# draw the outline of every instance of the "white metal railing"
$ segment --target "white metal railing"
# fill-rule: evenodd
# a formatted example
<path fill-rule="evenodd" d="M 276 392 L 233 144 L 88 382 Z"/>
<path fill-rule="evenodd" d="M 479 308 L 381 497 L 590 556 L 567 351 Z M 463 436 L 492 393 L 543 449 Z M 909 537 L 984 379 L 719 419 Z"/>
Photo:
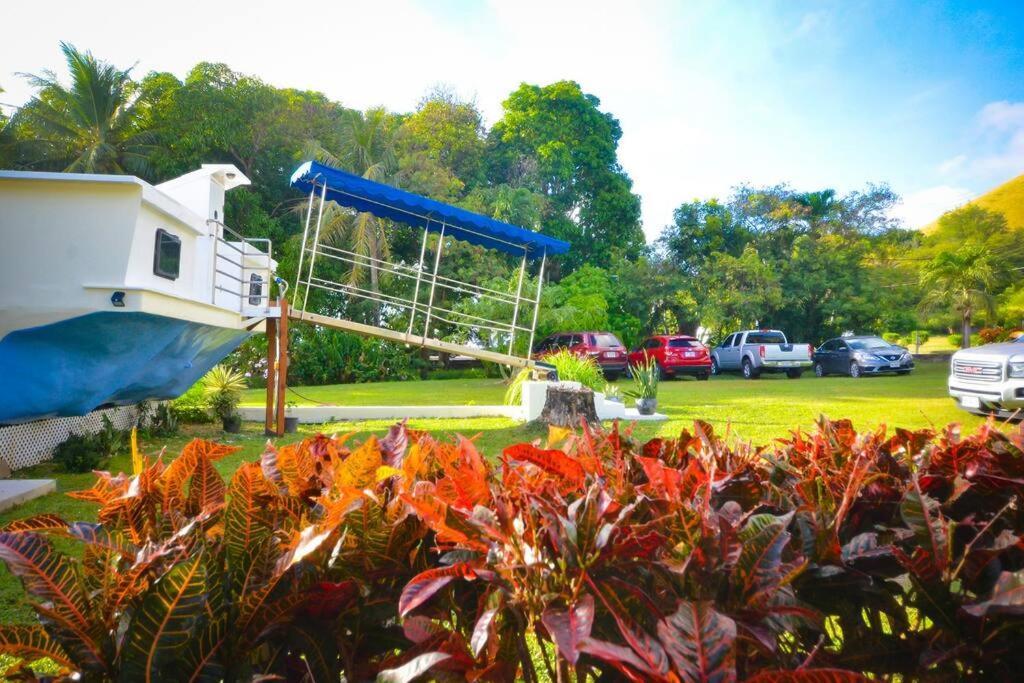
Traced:
<path fill-rule="evenodd" d="M 245 238 L 222 222 L 211 218 L 206 223 L 211 226 L 212 249 L 211 268 L 211 304 L 222 305 L 218 300 L 226 300 L 223 305 L 244 314 L 246 308 L 262 308 L 270 306 L 270 285 L 273 278 L 272 243 L 268 238 Z M 218 297 L 219 292 L 224 296 Z"/>
<path fill-rule="evenodd" d="M 457 279 L 440 273 L 446 228 L 442 221 L 431 269 L 427 264 L 428 230 L 424 229 L 419 260 L 416 264 L 396 263 L 320 242 L 327 187 L 322 184 L 319 199 L 314 184 L 307 209 L 297 272 L 295 302 L 302 305 L 297 317 L 302 318 L 305 313 L 311 289 L 318 289 L 352 298 L 370 301 L 392 311 L 407 311 L 409 318 L 404 338 L 410 343 L 422 342 L 431 337 L 431 321 L 442 322 L 457 328 L 476 331 L 482 339 L 484 331 L 507 338 L 507 356 L 514 355 L 517 332 L 529 335 L 526 357 L 532 347 L 539 309 L 546 254 L 542 257 L 536 290 L 524 296 L 527 253 L 524 247 L 514 294 Z M 353 277 L 348 283 L 317 276 L 317 259 L 325 258 L 346 265 L 350 271 L 361 268 L 372 269 L 392 284 L 399 284 L 399 291 L 381 291 L 359 286 Z M 508 319 L 494 319 L 452 308 L 436 301 L 442 290 L 457 294 L 474 301 L 488 300 L 508 309 Z M 534 308 L 528 325 L 521 319 L 523 310 Z M 316 219 L 313 227 L 314 206 L 318 200 Z"/>

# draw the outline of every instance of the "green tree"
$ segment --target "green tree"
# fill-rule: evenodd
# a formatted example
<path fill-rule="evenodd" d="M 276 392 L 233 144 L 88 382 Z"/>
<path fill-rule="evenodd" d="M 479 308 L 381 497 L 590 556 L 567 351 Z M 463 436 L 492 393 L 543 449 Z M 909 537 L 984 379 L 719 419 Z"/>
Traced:
<path fill-rule="evenodd" d="M 632 192 L 632 183 L 617 160 L 617 146 L 622 133 L 619 123 L 611 114 L 600 111 L 598 97 L 584 93 L 576 82 L 562 81 L 544 87 L 523 84 L 503 102 L 504 115 L 490 131 L 488 157 L 489 172 L 491 183 L 530 187 L 547 199 L 542 224 L 545 233 L 570 242 L 573 249 L 561 261 L 570 271 L 584 264 L 606 266 L 611 262 L 613 248 L 618 248 L 633 259 L 642 252 L 645 242 L 641 227 L 639 197 Z"/>
<path fill-rule="evenodd" d="M 962 323 L 963 348 L 970 347 L 971 324 L 976 312 L 993 313 L 995 308 L 992 291 L 1000 281 L 1000 269 L 996 260 L 986 248 L 972 245 L 963 247 L 955 251 L 943 251 L 936 255 L 921 271 L 921 282 L 926 291 L 921 304 L 924 309 L 950 308 L 959 316 Z"/>
<path fill-rule="evenodd" d="M 416 111 L 403 122 L 399 143 L 404 155 L 422 154 L 447 170 L 466 187 L 473 187 L 483 182 L 483 158 L 485 147 L 484 127 L 481 114 L 473 103 L 461 101 L 451 90 L 437 87 L 421 101 Z"/>
<path fill-rule="evenodd" d="M 731 208 L 714 199 L 707 201 L 694 201 L 680 205 L 673 213 L 673 223 L 664 229 L 657 242 L 671 263 L 686 273 L 693 275 L 698 273 L 706 260 L 714 253 L 726 253 L 737 257 L 753 236 L 736 218 Z"/>
<path fill-rule="evenodd" d="M 738 258 L 724 253 L 714 253 L 708 261 L 706 273 L 697 282 L 698 298 L 702 303 L 701 314 L 703 324 L 720 335 L 733 328 L 747 327 L 769 319 L 783 303 L 782 290 L 776 270 L 762 259 L 756 248 L 749 244 Z"/>
<path fill-rule="evenodd" d="M 144 173 L 148 167 L 148 156 L 153 150 L 151 134 L 142 125 L 146 103 L 138 97 L 139 91 L 130 76 L 131 69 L 121 69 L 95 58 L 91 52 L 82 52 L 63 41 L 60 45 L 71 79 L 70 86 L 65 86 L 52 71 L 26 76 L 38 92 L 15 116 L 15 124 L 20 128 L 19 137 L 24 156 L 33 167 L 85 173 Z"/>

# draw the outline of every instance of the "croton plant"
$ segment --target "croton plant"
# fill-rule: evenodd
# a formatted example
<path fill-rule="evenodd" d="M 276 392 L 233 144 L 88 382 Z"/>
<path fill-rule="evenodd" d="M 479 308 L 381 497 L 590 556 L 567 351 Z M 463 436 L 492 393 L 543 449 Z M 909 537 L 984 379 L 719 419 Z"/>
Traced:
<path fill-rule="evenodd" d="M 848 421 L 822 421 L 813 433 L 799 432 L 765 449 L 727 442 L 703 422 L 674 438 L 638 443 L 618 429 L 551 435 L 547 443 L 510 445 L 492 464 L 465 438 L 444 442 L 400 425 L 361 444 L 323 435 L 267 451 L 223 481 L 214 464 L 233 448 L 196 439 L 175 458 L 136 456 L 133 475 L 100 473 L 93 488 L 70 494 L 98 505 L 98 523 L 70 522 L 49 514 L 17 521 L 0 532 L 0 558 L 21 579 L 39 618 L 35 626 L 0 626 L 0 651 L 86 680 L 525 681 L 805 681 L 1015 679 L 1024 669 L 1024 429 L 1008 433 L 990 425 L 964 436 L 955 425 L 940 431 L 856 432 Z M 34 671 L 25 664 L 7 674 L 30 679 Z"/>

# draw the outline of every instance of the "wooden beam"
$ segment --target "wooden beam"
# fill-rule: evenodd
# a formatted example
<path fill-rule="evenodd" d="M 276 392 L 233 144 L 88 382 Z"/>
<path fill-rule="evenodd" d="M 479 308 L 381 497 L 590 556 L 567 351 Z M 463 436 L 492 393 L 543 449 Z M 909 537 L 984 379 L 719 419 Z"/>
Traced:
<path fill-rule="evenodd" d="M 533 360 L 502 353 L 460 345 L 419 335 L 413 335 L 388 329 L 303 311 L 292 311 L 286 314 L 282 303 L 282 323 L 288 315 L 311 323 L 354 333 L 422 347 L 438 352 L 469 356 L 476 359 L 520 368 L 534 368 L 538 364 Z"/>
<path fill-rule="evenodd" d="M 266 411 L 265 420 L 265 435 L 276 434 L 275 406 L 277 379 L 276 365 L 277 347 L 277 337 L 278 319 L 269 317 L 266 321 L 267 357 Z"/>
<path fill-rule="evenodd" d="M 278 340 L 279 358 L 277 372 L 278 377 L 276 402 L 277 410 L 276 432 L 278 436 L 283 436 L 285 432 L 285 402 L 287 387 L 288 353 L 289 349 L 288 329 L 289 305 L 287 299 L 282 297 L 280 301 L 281 315 L 278 324 Z"/>

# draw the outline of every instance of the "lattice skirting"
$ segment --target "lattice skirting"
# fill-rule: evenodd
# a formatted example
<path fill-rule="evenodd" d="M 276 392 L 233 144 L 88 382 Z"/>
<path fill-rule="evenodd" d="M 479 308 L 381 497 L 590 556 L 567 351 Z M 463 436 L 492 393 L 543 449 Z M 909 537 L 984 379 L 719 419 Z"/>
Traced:
<path fill-rule="evenodd" d="M 137 406 L 124 406 L 95 411 L 83 416 L 66 417 L 41 420 L 15 425 L 0 427 L 0 457 L 13 471 L 34 465 L 51 458 L 54 449 L 72 434 L 95 433 L 102 429 L 103 417 L 107 415 L 117 429 L 128 429 L 135 425 L 138 414 Z"/>

